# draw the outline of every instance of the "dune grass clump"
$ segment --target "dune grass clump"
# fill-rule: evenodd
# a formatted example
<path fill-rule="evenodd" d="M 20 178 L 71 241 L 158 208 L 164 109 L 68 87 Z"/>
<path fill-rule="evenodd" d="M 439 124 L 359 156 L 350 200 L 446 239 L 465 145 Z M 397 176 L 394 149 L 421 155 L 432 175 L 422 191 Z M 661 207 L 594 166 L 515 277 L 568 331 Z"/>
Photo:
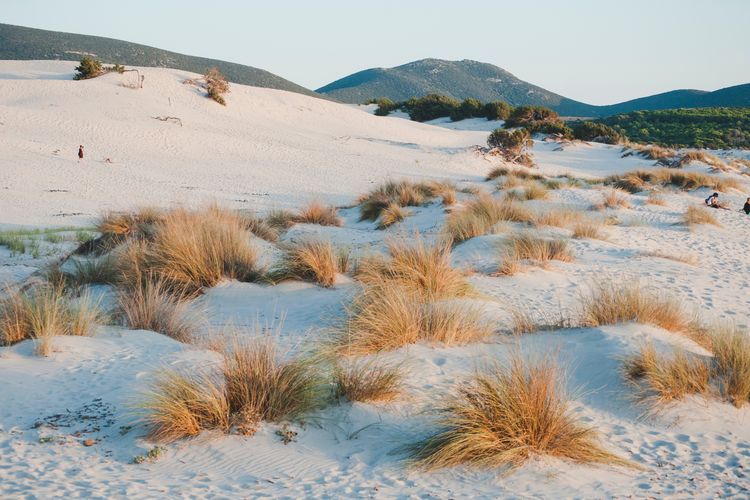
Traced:
<path fill-rule="evenodd" d="M 348 308 L 346 321 L 336 332 L 334 340 L 340 352 L 351 355 L 365 355 L 395 349 L 422 341 L 429 342 L 438 342 L 448 345 L 461 345 L 486 339 L 492 332 L 492 327 L 482 320 L 479 309 L 465 306 L 459 303 L 428 303 L 417 293 L 404 287 L 396 281 L 373 277 L 366 285 L 361 294 L 356 297 Z"/>
<path fill-rule="evenodd" d="M 266 215 L 264 221 L 267 225 L 278 232 L 287 230 L 295 224 L 297 216 L 293 211 L 285 209 L 272 209 Z"/>
<path fill-rule="evenodd" d="M 654 145 L 646 145 L 635 143 L 628 143 L 627 147 L 624 150 L 630 149 L 631 151 L 635 151 L 638 155 L 647 159 L 659 161 L 666 161 L 670 160 L 676 156 L 677 151 L 673 149 Z M 627 156 L 626 152 L 623 156 Z"/>
<path fill-rule="evenodd" d="M 326 205 L 322 202 L 318 200 L 313 200 L 305 206 L 301 208 L 295 218 L 295 222 L 301 223 L 316 224 L 324 226 L 341 226 L 343 222 L 338 216 L 336 206 Z"/>
<path fill-rule="evenodd" d="M 274 242 L 278 240 L 279 234 L 279 229 L 271 225 L 268 221 L 253 214 L 244 213 L 240 215 L 244 228 L 257 237 L 270 242 Z"/>
<path fill-rule="evenodd" d="M 459 243 L 474 237 L 489 233 L 501 221 L 514 222 L 522 222 L 529 223 L 534 220 L 534 214 L 523 205 L 515 201 L 506 199 L 497 199 L 485 194 L 481 195 L 470 201 L 461 209 L 451 213 L 447 220 L 445 230 L 447 236 L 451 238 L 454 243 Z"/>
<path fill-rule="evenodd" d="M 544 186 L 534 181 L 525 183 L 525 187 L 520 191 L 510 191 L 506 193 L 506 198 L 512 200 L 526 201 L 531 200 L 541 200 L 549 198 L 549 190 Z"/>
<path fill-rule="evenodd" d="M 138 407 L 143 414 L 142 420 L 148 429 L 148 439 L 157 442 L 169 442 L 188 437 L 193 437 L 207 430 L 219 430 L 227 433 L 229 426 L 229 407 L 224 381 L 220 375 L 204 370 L 192 371 L 169 369 L 159 373 Z"/>
<path fill-rule="evenodd" d="M 643 290 L 638 283 L 620 283 L 609 282 L 596 285 L 588 295 L 581 296 L 581 322 L 583 326 L 593 327 L 631 322 L 655 325 L 669 331 L 683 333 L 700 344 L 705 345 L 704 331 L 699 327 L 694 317 L 685 311 L 680 300 L 673 296 Z"/>
<path fill-rule="evenodd" d="M 268 335 L 250 337 L 234 335 L 217 347 L 222 358 L 220 367 L 212 371 L 200 369 L 192 372 L 169 370 L 161 372 L 139 406 L 149 431 L 149 437 L 155 441 L 166 442 L 196 435 L 205 430 L 233 431 L 245 435 L 253 434 L 261 421 L 277 422 L 284 420 L 295 420 L 324 405 L 328 394 L 322 373 L 314 359 L 303 355 L 289 356 L 279 350 L 273 337 Z"/>
<path fill-rule="evenodd" d="M 401 391 L 406 373 L 402 365 L 390 364 L 374 359 L 345 359 L 336 363 L 333 370 L 334 396 L 338 398 L 345 398 L 351 402 L 389 401 L 397 397 Z"/>
<path fill-rule="evenodd" d="M 415 234 L 409 241 L 402 239 L 393 240 L 387 243 L 389 259 L 376 258 L 361 260 L 356 277 L 365 284 L 378 283 L 383 280 L 395 283 L 427 300 L 470 296 L 475 292 L 462 272 L 451 266 L 451 246 L 445 242 L 427 243 L 419 234 Z"/>
<path fill-rule="evenodd" d="M 144 279 L 139 285 L 120 290 L 118 294 L 117 311 L 116 315 L 124 325 L 132 329 L 148 330 L 163 334 L 180 342 L 187 343 L 192 343 L 201 326 L 200 313 L 171 293 L 165 283 L 152 279 Z"/>
<path fill-rule="evenodd" d="M 716 156 L 705 151 L 699 150 L 694 151 L 688 151 L 683 154 L 676 163 L 676 168 L 681 168 L 693 162 L 701 162 L 711 166 L 714 170 L 723 171 L 729 170 L 726 163 Z"/>
<path fill-rule="evenodd" d="M 119 279 L 119 269 L 116 261 L 110 254 L 93 259 L 84 259 L 86 260 L 73 259 L 73 269 L 69 272 L 65 272 L 63 278 L 65 283 L 77 288 L 89 284 L 100 284 L 113 285 L 117 283 Z"/>
<path fill-rule="evenodd" d="M 611 188 L 602 193 L 602 200 L 594 205 L 593 208 L 597 210 L 611 209 L 628 208 L 630 207 L 630 201 L 627 191 L 617 188 Z"/>
<path fill-rule="evenodd" d="M 417 467 L 428 470 L 464 465 L 485 468 L 517 468 L 534 456 L 546 455 L 582 463 L 629 464 L 601 446 L 596 430 L 581 423 L 573 412 L 564 385 L 564 377 L 555 363 L 548 359 L 530 363 L 516 354 L 511 357 L 506 366 L 495 365 L 474 374 L 470 380 L 449 397 L 439 409 L 439 431 L 412 446 L 412 460 Z"/>
<path fill-rule="evenodd" d="M 709 209 L 705 207 L 690 205 L 682 216 L 681 223 L 686 226 L 691 227 L 698 224 L 708 224 L 720 227 L 722 226 Z"/>
<path fill-rule="evenodd" d="M 564 228 L 572 226 L 580 222 L 588 220 L 584 212 L 576 209 L 566 208 L 557 208 L 537 215 L 532 222 L 534 226 L 548 226 Z"/>
<path fill-rule="evenodd" d="M 408 214 L 406 210 L 395 202 L 392 202 L 386 207 L 381 212 L 378 225 L 378 229 L 382 230 L 404 220 Z"/>
<path fill-rule="evenodd" d="M 738 408 L 750 401 L 750 337 L 748 333 L 727 325 L 723 325 L 711 333 L 711 349 L 714 355 L 714 361 L 713 372 L 718 380 L 722 394 Z"/>
<path fill-rule="evenodd" d="M 554 260 L 565 262 L 571 262 L 575 259 L 569 248 L 567 240 L 563 239 L 547 239 L 538 237 L 526 232 L 514 234 L 503 244 L 502 253 L 506 259 L 513 261 L 530 261 L 537 265 L 545 266 L 549 261 Z"/>
<path fill-rule="evenodd" d="M 666 206 L 667 204 L 666 200 L 662 196 L 661 194 L 655 191 L 650 191 L 645 201 L 646 204 L 661 206 Z"/>
<path fill-rule="evenodd" d="M 527 168 L 512 168 L 505 166 L 499 166 L 493 168 L 486 177 L 486 181 L 490 181 L 505 176 L 513 176 L 518 179 L 527 179 L 540 181 L 546 179 L 541 173 L 534 172 Z"/>
<path fill-rule="evenodd" d="M 423 205 L 434 198 L 441 197 L 443 204 L 449 205 L 455 202 L 456 194 L 456 188 L 452 184 L 434 181 L 414 182 L 405 180 L 397 181 L 389 180 L 357 199 L 360 210 L 360 221 L 376 221 L 384 210 L 393 204 L 403 207 Z"/>
<path fill-rule="evenodd" d="M 155 226 L 152 239 L 143 250 L 139 265 L 147 270 L 160 282 L 177 296 L 195 296 L 205 287 L 212 287 L 225 278 L 243 281 L 255 281 L 263 274 L 257 265 L 258 250 L 250 241 L 250 234 L 239 214 L 212 205 L 206 209 L 194 211 L 179 209 L 166 213 Z M 131 270 L 120 274 L 140 281 L 141 276 Z"/>
<path fill-rule="evenodd" d="M 99 305 L 87 292 L 75 300 L 66 295 L 61 288 L 47 285 L 40 285 L 23 292 L 7 290 L 4 297 L 0 298 L 0 345 L 11 345 L 29 339 L 37 339 L 36 350 L 37 355 L 46 356 L 50 354 L 52 337 L 65 335 L 86 336 L 92 335 L 96 325 L 104 322 L 106 318 Z"/>
<path fill-rule="evenodd" d="M 706 188 L 724 192 L 732 188 L 739 188 L 740 184 L 735 179 L 722 177 L 696 172 L 686 172 L 681 170 L 668 168 L 646 170 L 638 170 L 620 174 L 611 175 L 605 179 L 604 183 L 632 193 L 637 193 L 654 186 L 663 187 L 673 187 L 685 191 L 689 191 L 701 188 Z"/>
<path fill-rule="evenodd" d="M 626 376 L 638 389 L 638 398 L 643 402 L 655 407 L 673 402 L 692 394 L 705 395 L 710 387 L 710 365 L 707 361 L 696 355 L 689 354 L 682 349 L 677 349 L 670 355 L 657 352 L 652 343 L 646 343 L 640 347 L 636 353 L 624 359 L 623 364 L 623 369 Z"/>
<path fill-rule="evenodd" d="M 337 274 L 344 271 L 339 269 L 340 255 L 330 241 L 314 240 L 307 240 L 286 245 L 282 248 L 284 252 L 280 262 L 270 270 L 267 276 L 273 283 L 289 279 L 293 279 L 317 283 L 324 287 L 332 287 L 336 281 Z"/>
<path fill-rule="evenodd" d="M 574 225 L 572 235 L 573 238 L 578 239 L 595 239 L 604 240 L 606 238 L 602 232 L 602 224 L 600 221 L 590 220 L 582 221 Z"/>

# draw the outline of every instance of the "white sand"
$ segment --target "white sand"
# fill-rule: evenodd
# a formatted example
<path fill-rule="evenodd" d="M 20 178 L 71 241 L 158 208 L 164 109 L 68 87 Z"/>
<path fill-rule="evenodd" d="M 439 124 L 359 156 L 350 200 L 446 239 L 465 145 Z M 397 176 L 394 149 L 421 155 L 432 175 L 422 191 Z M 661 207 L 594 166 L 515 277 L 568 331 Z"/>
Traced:
<path fill-rule="evenodd" d="M 513 304 L 547 315 L 576 308 L 579 295 L 596 279 L 639 280 L 644 286 L 677 296 L 707 319 L 726 318 L 747 329 L 750 324 L 750 218 L 734 211 L 714 211 L 724 228 L 700 227 L 692 231 L 675 224 L 688 205 L 702 202 L 706 191 L 666 193 L 667 207 L 645 205 L 645 195 L 630 196 L 632 208 L 614 212 L 626 225 L 605 227 L 609 240 L 570 240 L 577 260 L 508 277 L 472 276 L 489 318 L 497 318 L 498 332 L 488 344 L 454 348 L 413 345 L 385 356 L 406 362 L 410 372 L 405 396 L 391 404 L 335 404 L 299 427 L 297 441 L 284 446 L 274 432 L 279 426 L 265 425 L 251 438 L 210 434 L 168 446 L 157 460 L 136 466 L 129 461 L 153 447 L 133 420 L 131 406 L 159 366 L 203 366 L 216 361 L 212 353 L 178 343 L 156 333 L 105 327 L 93 338 L 59 337 L 50 358 L 34 357 L 32 340 L 0 351 L 0 497 L 92 496 L 96 497 L 365 498 L 571 498 L 650 497 L 701 498 L 750 495 L 750 412 L 717 400 L 689 399 L 655 417 L 644 418 L 619 372 L 619 359 L 650 338 L 660 346 L 680 345 L 705 356 L 707 352 L 681 337 L 650 326 L 632 324 L 513 337 L 503 333 Z M 233 85 L 225 109 L 180 82 L 191 75 L 175 70 L 144 69 L 145 89 L 133 90 L 119 86 L 131 76 L 110 75 L 86 82 L 68 81 L 74 62 L 0 62 L 0 226 L 88 225 L 101 211 L 144 205 L 201 204 L 212 200 L 237 209 L 295 206 L 315 196 L 344 205 L 385 177 L 442 178 L 492 189 L 493 183 L 481 182 L 494 163 L 473 151 L 487 139 L 482 122 L 469 121 L 465 130 L 372 116 L 364 110 L 284 92 Z M 600 431 L 605 447 L 643 466 L 642 471 L 582 466 L 547 458 L 537 459 L 509 475 L 459 468 L 431 474 L 407 468 L 398 448 L 434 429 L 427 408 L 484 361 L 501 360 L 517 346 L 530 355 L 557 352 L 568 373 L 577 416 Z M 281 341 L 290 346 L 317 336 L 338 317 L 357 286 L 343 275 L 332 290 L 293 281 L 272 287 L 228 281 L 208 291 L 195 305 L 206 309 L 211 325 L 264 323 L 285 316 Z M 417 229 L 434 236 L 446 217 L 441 205 L 413 208 L 405 223 L 383 232 L 357 220 L 358 209 L 343 209 L 344 228 L 297 225 L 284 236 L 285 241 L 319 233 L 360 253 L 381 249 L 383 238 Z M 621 159 L 619 147 L 580 144 L 565 146 L 537 141 L 533 150 L 542 173 L 593 177 L 650 166 L 652 162 L 633 157 Z M 45 243 L 41 257 L 13 256 L 0 246 L 0 280 L 18 282 L 71 245 Z M 453 251 L 456 266 L 482 270 L 497 264 L 496 245 L 506 236 L 502 233 L 469 240 Z M 602 196 L 597 189 L 553 190 L 549 200 L 529 202 L 534 208 L 588 207 Z M 695 254 L 697 266 L 642 255 L 645 250 Z M 36 421 L 71 411 L 70 426 L 33 428 Z M 734 190 L 723 196 L 736 210 L 747 195 Z M 178 116 L 184 126 L 155 120 L 151 116 Z M 79 142 L 86 146 L 87 158 L 80 164 L 75 156 Z M 565 230 L 544 228 L 542 234 L 570 234 Z M 97 441 L 93 447 L 81 445 L 88 437 Z"/>

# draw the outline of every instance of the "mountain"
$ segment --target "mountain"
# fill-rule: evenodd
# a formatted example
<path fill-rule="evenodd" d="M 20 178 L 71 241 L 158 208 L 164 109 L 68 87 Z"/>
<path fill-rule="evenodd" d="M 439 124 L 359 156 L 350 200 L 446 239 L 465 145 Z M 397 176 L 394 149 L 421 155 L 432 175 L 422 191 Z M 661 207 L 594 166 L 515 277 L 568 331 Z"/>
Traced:
<path fill-rule="evenodd" d="M 750 83 L 709 92 L 700 90 L 677 90 L 605 106 L 592 105 L 570 99 L 519 79 L 507 71 L 494 65 L 469 60 L 453 61 L 434 59 L 424 59 L 393 68 L 374 68 L 361 71 L 321 87 L 316 91 L 344 102 L 361 103 L 374 98 L 387 97 L 395 101 L 402 101 L 412 97 L 420 97 L 430 93 L 436 93 L 460 99 L 471 97 L 484 101 L 501 100 L 514 105 L 543 105 L 553 109 L 563 116 L 602 117 L 639 110 L 703 107 L 741 107 L 750 106 Z"/>
<path fill-rule="evenodd" d="M 104 62 L 147 67 L 164 67 L 185 70 L 201 74 L 213 66 L 217 66 L 230 82 L 248 85 L 289 91 L 312 96 L 320 96 L 312 91 L 267 71 L 249 66 L 218 60 L 181 54 L 139 44 L 102 37 L 50 31 L 5 24 L 0 24 L 0 60 L 78 60 L 83 55 L 93 55 Z"/>
<path fill-rule="evenodd" d="M 402 101 L 416 96 L 420 97 L 430 93 L 442 94 L 458 99 L 472 97 L 484 101 L 502 100 L 514 105 L 542 105 L 550 107 L 565 115 L 588 115 L 593 106 L 569 99 L 519 79 L 505 70 L 493 65 L 470 60 L 450 61 L 435 59 L 424 59 L 393 68 L 372 68 L 348 76 L 320 88 L 317 92 L 344 102 L 361 103 L 374 98 L 387 97 L 395 101 Z"/>

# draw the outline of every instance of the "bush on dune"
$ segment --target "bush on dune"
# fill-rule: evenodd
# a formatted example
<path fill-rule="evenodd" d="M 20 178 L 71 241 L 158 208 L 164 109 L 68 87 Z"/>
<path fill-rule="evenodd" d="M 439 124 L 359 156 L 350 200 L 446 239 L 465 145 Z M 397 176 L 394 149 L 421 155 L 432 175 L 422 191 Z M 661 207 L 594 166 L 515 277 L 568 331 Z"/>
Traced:
<path fill-rule="evenodd" d="M 594 428 L 585 426 L 576 418 L 564 389 L 564 378 L 554 362 L 547 360 L 528 362 L 515 353 L 505 366 L 495 365 L 477 373 L 446 400 L 439 412 L 438 423 L 440 430 L 412 446 L 412 458 L 416 467 L 431 470 L 462 465 L 481 467 L 518 467 L 536 455 L 547 455 L 582 463 L 600 463 L 628 465 L 628 462 L 603 448 Z"/>
<path fill-rule="evenodd" d="M 572 129 L 574 138 L 585 141 L 605 143 L 606 144 L 618 144 L 624 140 L 623 135 L 618 132 L 613 128 L 599 122 L 585 121 L 580 121 L 573 124 Z"/>
<path fill-rule="evenodd" d="M 431 181 L 419 182 L 404 181 L 391 181 L 385 182 L 358 199 L 358 203 L 360 210 L 360 221 L 376 221 L 386 209 L 390 209 L 392 216 L 395 211 L 394 206 L 402 207 L 415 206 L 420 206 L 426 203 L 431 199 L 439 196 L 443 197 L 444 204 L 451 204 L 455 199 L 455 187 L 451 184 Z"/>
<path fill-rule="evenodd" d="M 723 395 L 736 406 L 740 407 L 750 402 L 750 334 L 730 325 L 720 325 L 710 334 L 711 344 L 711 349 L 714 355 L 713 373 L 719 381 L 720 389 Z"/>
<path fill-rule="evenodd" d="M 223 95 L 229 92 L 229 84 L 224 76 L 217 67 L 213 67 L 206 72 L 204 76 L 207 94 L 209 98 L 222 105 L 227 105 Z"/>
<path fill-rule="evenodd" d="M 531 166 L 533 162 L 527 151 L 534 145 L 530 133 L 525 129 L 519 129 L 511 131 L 500 129 L 496 129 L 488 136 L 487 143 L 490 148 L 496 148 L 505 160 L 511 162 Z"/>
<path fill-rule="evenodd" d="M 682 217 L 682 224 L 691 227 L 698 224 L 710 224 L 721 228 L 721 225 L 710 210 L 712 209 L 700 206 L 690 205 Z"/>

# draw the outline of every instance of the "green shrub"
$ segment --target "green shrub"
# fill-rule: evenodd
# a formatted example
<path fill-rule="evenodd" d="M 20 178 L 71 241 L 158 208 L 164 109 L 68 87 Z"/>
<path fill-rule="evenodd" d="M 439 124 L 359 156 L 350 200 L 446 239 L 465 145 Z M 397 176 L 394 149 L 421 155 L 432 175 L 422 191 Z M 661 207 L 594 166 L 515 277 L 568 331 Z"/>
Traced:
<path fill-rule="evenodd" d="M 590 121 L 578 121 L 572 126 L 573 136 L 577 139 L 587 141 L 609 144 L 617 144 L 623 141 L 624 136 L 612 128 L 602 123 Z"/>
<path fill-rule="evenodd" d="M 483 106 L 481 102 L 474 98 L 466 98 L 460 105 L 451 115 L 451 121 L 458 121 L 469 118 L 479 117 L 483 116 Z"/>
<path fill-rule="evenodd" d="M 399 107 L 399 104 L 395 103 L 391 100 L 387 98 L 383 97 L 384 98 L 377 99 L 374 103 L 378 105 L 378 107 L 375 111 L 375 116 L 386 116 Z"/>
<path fill-rule="evenodd" d="M 487 120 L 507 120 L 511 113 L 512 107 L 508 103 L 501 101 L 495 101 L 486 103 L 483 108 L 483 113 Z"/>
<path fill-rule="evenodd" d="M 490 148 L 498 148 L 506 160 L 511 161 L 518 161 L 527 156 L 526 150 L 534 145 L 530 135 L 529 131 L 525 129 L 518 129 L 513 131 L 509 131 L 501 129 L 496 129 L 488 136 L 487 143 Z"/>
<path fill-rule="evenodd" d="M 538 123 L 552 123 L 560 121 L 557 113 L 550 109 L 542 106 L 520 106 L 513 109 L 506 121 L 505 128 L 516 127 L 531 127 Z"/>
<path fill-rule="evenodd" d="M 76 73 L 74 76 L 74 80 L 80 80 L 93 78 L 99 76 L 103 73 L 103 69 L 101 61 L 90 56 L 85 56 L 80 60 L 80 65 L 75 68 Z"/>
<path fill-rule="evenodd" d="M 416 99 L 410 99 L 406 104 L 411 120 L 422 122 L 432 120 L 437 118 L 451 116 L 460 108 L 461 104 L 457 100 L 450 97 L 434 94 L 430 94 L 422 98 Z"/>

